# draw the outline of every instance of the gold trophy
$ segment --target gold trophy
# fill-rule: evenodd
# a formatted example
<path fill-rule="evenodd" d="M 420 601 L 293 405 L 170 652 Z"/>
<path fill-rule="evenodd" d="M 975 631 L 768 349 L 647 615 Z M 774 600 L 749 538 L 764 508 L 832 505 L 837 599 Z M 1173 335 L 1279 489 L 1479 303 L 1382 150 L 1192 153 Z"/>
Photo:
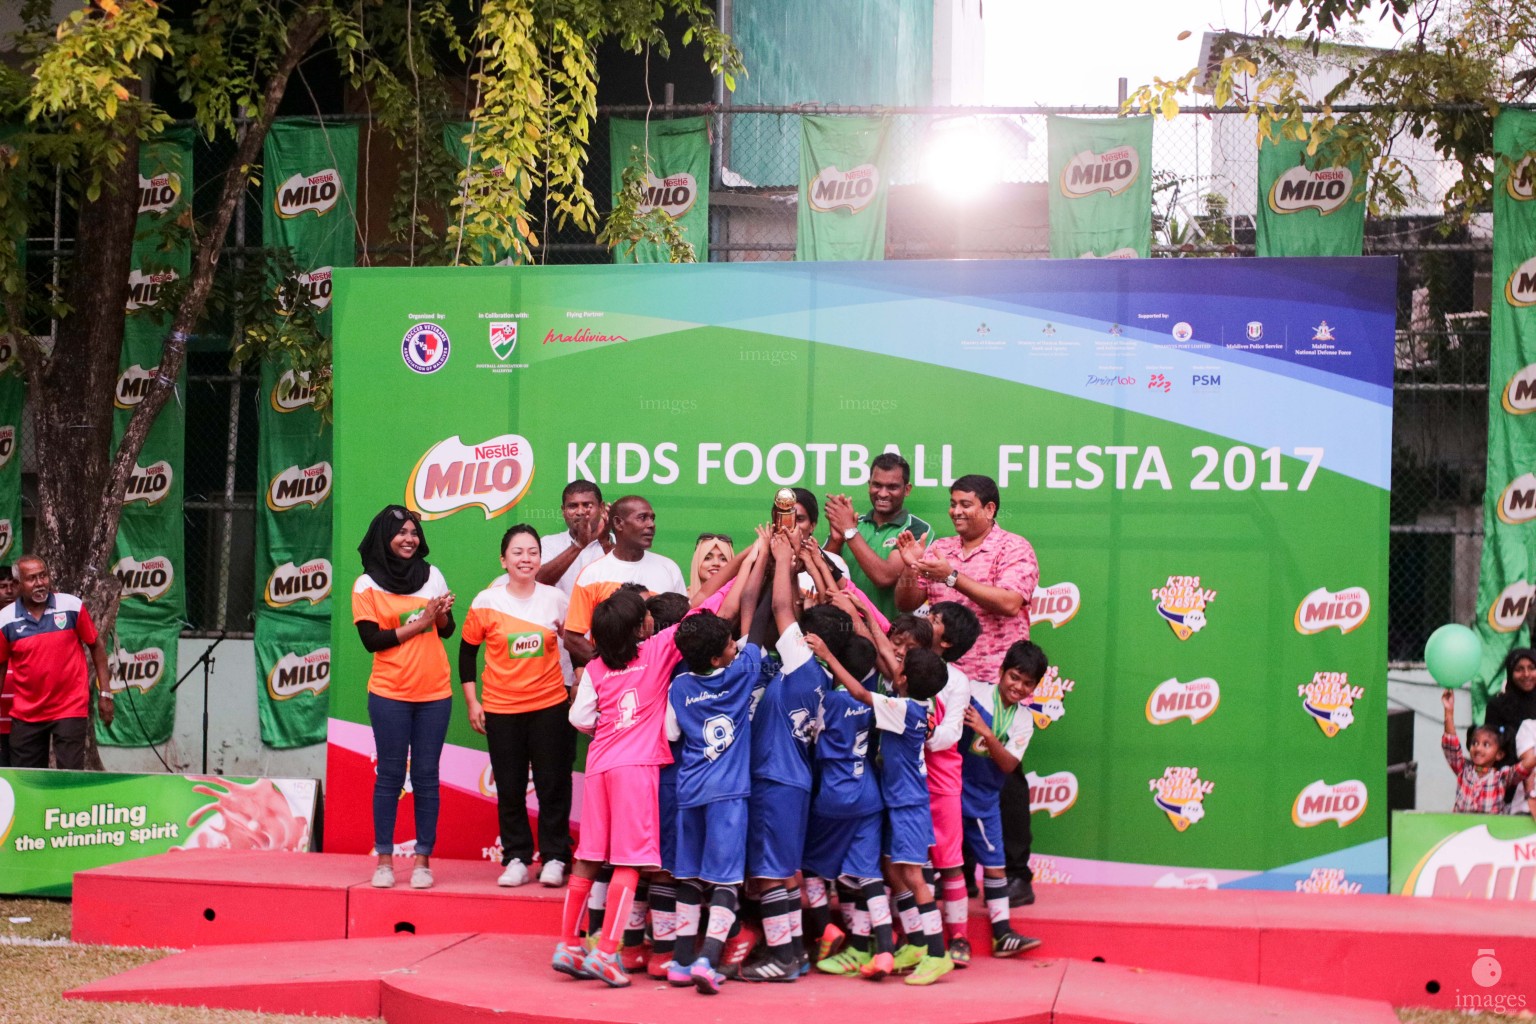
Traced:
<path fill-rule="evenodd" d="M 772 524 L 775 531 L 788 532 L 795 528 L 797 522 L 795 493 L 792 489 L 785 487 L 779 489 L 775 495 L 773 506 Z"/>

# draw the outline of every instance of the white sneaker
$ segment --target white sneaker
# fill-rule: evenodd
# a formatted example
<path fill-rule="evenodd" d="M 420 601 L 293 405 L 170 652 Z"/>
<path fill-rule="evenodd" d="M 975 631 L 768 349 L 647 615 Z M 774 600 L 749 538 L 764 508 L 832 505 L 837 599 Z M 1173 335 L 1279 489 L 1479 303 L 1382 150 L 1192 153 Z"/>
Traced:
<path fill-rule="evenodd" d="M 392 866 L 380 864 L 375 869 L 371 882 L 372 887 L 381 888 L 390 888 L 397 884 Z"/>
<path fill-rule="evenodd" d="M 542 885 L 549 887 L 558 887 L 564 884 L 566 879 L 565 863 L 559 859 L 549 861 L 544 863 L 539 878 Z"/>
<path fill-rule="evenodd" d="M 524 885 L 530 880 L 529 871 L 520 859 L 512 859 L 505 867 L 497 881 L 498 885 L 504 887 L 512 887 Z"/>
<path fill-rule="evenodd" d="M 412 889 L 427 889 L 432 887 L 434 881 L 431 869 L 427 866 L 417 865 L 412 872 L 410 883 Z"/>

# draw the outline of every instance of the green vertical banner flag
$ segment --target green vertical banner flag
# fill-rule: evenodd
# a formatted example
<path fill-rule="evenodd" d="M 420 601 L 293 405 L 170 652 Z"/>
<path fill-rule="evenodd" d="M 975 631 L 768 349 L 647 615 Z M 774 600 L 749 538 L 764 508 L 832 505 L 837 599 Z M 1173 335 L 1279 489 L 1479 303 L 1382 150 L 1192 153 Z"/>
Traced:
<path fill-rule="evenodd" d="M 676 220 L 686 240 L 692 244 L 698 261 L 708 260 L 710 155 L 707 119 L 702 116 L 665 121 L 610 119 L 612 201 L 616 204 L 623 185 L 624 169 L 635 163 L 644 168 L 644 198 L 636 212 L 643 216 L 660 209 Z M 642 242 L 615 247 L 614 260 L 618 263 L 667 263 L 672 260 L 666 244 Z"/>
<path fill-rule="evenodd" d="M 1048 117 L 1050 255 L 1054 258 L 1104 257 L 1125 258 L 1150 257 L 1153 117 L 1149 116 L 1107 119 L 1085 119 L 1056 116 Z"/>
<path fill-rule="evenodd" d="M 174 722 L 177 647 L 186 614 L 183 497 L 186 373 L 184 364 L 173 396 L 162 409 L 151 428 L 128 485 L 117 534 L 113 572 L 123 584 L 115 635 L 108 638 L 113 687 L 119 701 L 112 726 L 97 725 L 98 741 L 104 745 L 137 746 L 160 744 L 170 737 Z M 120 443 L 133 412 L 145 396 L 161 362 L 171 310 L 162 306 L 162 295 L 191 270 L 192 133 L 179 128 L 140 146 L 138 179 L 139 203 L 114 414 L 114 448 Z"/>
<path fill-rule="evenodd" d="M 1357 256 L 1363 253 L 1365 204 L 1356 197 L 1363 178 L 1360 161 L 1326 165 L 1307 158 L 1308 142 L 1289 139 L 1259 140 L 1256 255 L 1263 257 L 1318 256 Z"/>
<path fill-rule="evenodd" d="M 263 363 L 259 409 L 258 478 L 264 488 L 257 507 L 255 630 L 259 716 L 263 742 L 275 748 L 299 747 L 325 741 L 328 714 L 329 631 L 335 571 L 331 559 L 332 430 L 314 409 L 311 381 L 274 358 Z M 332 270 L 354 265 L 356 229 L 353 200 L 357 168 L 358 134 L 355 125 L 335 125 L 312 121 L 276 122 L 265 143 L 264 236 L 267 245 L 291 248 L 322 331 L 329 335 Z"/>
<path fill-rule="evenodd" d="M 21 443 L 25 389 L 14 345 L 9 338 L 0 338 L 0 566 L 13 565 L 22 550 L 21 527 Z M 17 154 L 10 140 L 19 130 L 15 125 L 0 126 L 0 166 L 9 167 Z M 16 237 L 12 240 L 17 256 L 17 272 L 24 280 L 26 261 L 26 234 L 23 219 L 17 224 Z M 18 197 L 0 193 L 0 202 L 15 201 Z M 20 173 L 19 164 L 12 173 Z"/>
<path fill-rule="evenodd" d="M 1532 552 L 1536 537 L 1536 424 L 1536 318 L 1536 111 L 1504 110 L 1496 116 L 1494 130 L 1495 182 L 1493 193 L 1494 236 L 1493 240 L 1488 441 L 1484 506 L 1484 539 L 1477 602 L 1480 615 L 1475 625 L 1485 645 L 1480 684 L 1472 687 L 1474 714 L 1480 721 L 1487 698 L 1501 689 L 1501 663 L 1524 629 L 1536 587 Z"/>
<path fill-rule="evenodd" d="M 448 211 L 449 220 L 458 221 L 462 217 L 466 222 L 477 215 L 475 198 L 478 188 L 477 182 L 485 176 L 498 177 L 505 175 L 505 166 L 493 165 L 471 153 L 474 122 L 453 122 L 443 125 L 444 147 L 462 174 L 463 204 Z M 486 238 L 477 238 L 473 241 L 474 251 L 479 254 L 478 265 L 511 265 L 518 262 L 516 252 L 507 246 L 497 244 Z M 519 223 L 518 232 L 526 241 L 527 233 L 524 223 Z M 476 262 L 471 259 L 460 262 Z"/>
<path fill-rule="evenodd" d="M 888 119 L 827 116 L 802 116 L 796 260 L 884 260 L 888 187 L 887 166 Z"/>

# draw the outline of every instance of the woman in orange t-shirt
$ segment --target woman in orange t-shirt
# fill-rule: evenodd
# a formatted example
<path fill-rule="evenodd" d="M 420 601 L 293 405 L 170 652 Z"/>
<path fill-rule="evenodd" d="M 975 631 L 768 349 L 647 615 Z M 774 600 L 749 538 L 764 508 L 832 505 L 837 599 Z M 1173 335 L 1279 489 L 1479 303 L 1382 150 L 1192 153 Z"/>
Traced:
<path fill-rule="evenodd" d="M 496 786 L 503 869 L 497 884 L 512 887 L 527 883 L 535 846 L 525 803 L 530 767 L 538 805 L 538 852 L 542 868 L 539 881 L 550 887 L 562 885 L 571 859 L 569 827 L 575 735 L 567 717 L 568 696 L 558 642 L 566 617 L 569 599 L 560 589 L 535 582 L 541 563 L 541 539 L 532 525 L 516 524 L 504 534 L 501 545 L 501 563 L 507 574 L 505 585 L 498 581 L 475 597 L 466 616 L 460 643 L 459 670 L 471 727 L 485 735 Z M 486 650 L 481 692 L 476 694 L 477 654 L 482 644 Z"/>
<path fill-rule="evenodd" d="M 375 741 L 377 764 L 373 801 L 375 852 L 379 860 L 371 884 L 382 889 L 395 885 L 392 859 L 397 808 L 409 764 L 415 815 L 415 863 L 410 886 L 420 889 L 432 886 L 430 858 L 435 842 L 439 804 L 439 761 L 451 713 L 452 691 L 447 655 L 439 638 L 452 636 L 455 628 L 451 610 L 455 600 L 439 570 L 425 561 L 429 551 L 417 515 L 398 505 L 389 505 L 374 517 L 358 549 L 365 572 L 355 583 L 352 597 L 353 617 L 364 647 L 374 655 L 368 686 L 368 708 Z"/>

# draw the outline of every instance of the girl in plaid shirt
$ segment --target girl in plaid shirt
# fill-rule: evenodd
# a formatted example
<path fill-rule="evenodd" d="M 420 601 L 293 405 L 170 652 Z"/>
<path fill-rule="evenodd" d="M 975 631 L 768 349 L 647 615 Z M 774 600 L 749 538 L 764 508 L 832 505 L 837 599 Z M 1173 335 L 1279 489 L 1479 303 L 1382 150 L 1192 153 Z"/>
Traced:
<path fill-rule="evenodd" d="M 1448 765 L 1458 776 L 1458 789 L 1453 811 L 1459 813 L 1504 813 L 1505 785 L 1517 778 L 1523 780 L 1529 776 L 1536 761 L 1536 750 L 1529 751 L 1514 765 L 1502 768 L 1495 767 L 1503 756 L 1504 739 L 1499 730 L 1486 726 L 1474 728 L 1469 737 L 1470 754 L 1464 756 L 1456 730 L 1454 720 L 1454 692 L 1445 689 L 1442 693 L 1445 729 L 1442 739 L 1442 746 Z"/>

